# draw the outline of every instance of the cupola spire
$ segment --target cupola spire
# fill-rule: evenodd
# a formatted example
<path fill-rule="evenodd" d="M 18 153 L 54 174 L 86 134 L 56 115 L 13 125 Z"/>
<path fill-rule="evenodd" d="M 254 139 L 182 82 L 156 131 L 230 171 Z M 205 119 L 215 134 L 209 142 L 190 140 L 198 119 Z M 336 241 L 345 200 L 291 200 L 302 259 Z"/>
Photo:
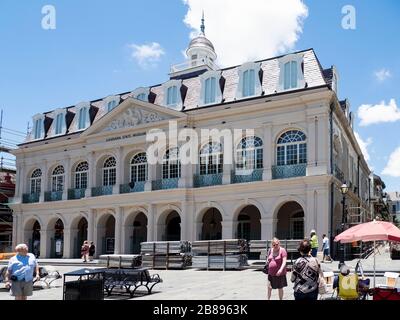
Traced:
<path fill-rule="evenodd" d="M 202 34 L 205 35 L 205 22 L 204 15 L 204 11 L 203 9 L 201 23 L 200 29 Z"/>

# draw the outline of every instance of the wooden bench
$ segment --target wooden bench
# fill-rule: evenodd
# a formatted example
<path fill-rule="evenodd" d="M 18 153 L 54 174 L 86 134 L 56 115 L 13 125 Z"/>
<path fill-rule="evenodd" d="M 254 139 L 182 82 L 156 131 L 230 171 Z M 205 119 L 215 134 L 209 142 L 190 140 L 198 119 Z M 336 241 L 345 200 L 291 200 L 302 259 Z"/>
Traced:
<path fill-rule="evenodd" d="M 157 284 L 162 282 L 162 280 L 158 274 L 149 275 L 150 274 L 147 268 L 139 268 L 135 269 L 104 269 L 104 289 L 109 297 L 115 289 L 119 289 L 122 293 L 126 293 L 133 297 L 140 287 L 145 287 L 147 290 L 147 294 L 151 294 L 153 287 Z"/>

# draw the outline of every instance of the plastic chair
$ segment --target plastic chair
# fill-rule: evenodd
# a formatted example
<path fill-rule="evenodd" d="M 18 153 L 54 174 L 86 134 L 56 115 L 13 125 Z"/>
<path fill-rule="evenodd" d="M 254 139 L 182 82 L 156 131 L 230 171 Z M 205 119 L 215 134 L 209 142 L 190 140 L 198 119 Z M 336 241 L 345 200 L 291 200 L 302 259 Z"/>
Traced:
<path fill-rule="evenodd" d="M 396 283 L 398 276 L 399 278 L 399 273 L 391 272 L 385 272 L 384 275 L 386 281 L 385 286 L 387 288 L 394 288 L 396 287 Z"/>

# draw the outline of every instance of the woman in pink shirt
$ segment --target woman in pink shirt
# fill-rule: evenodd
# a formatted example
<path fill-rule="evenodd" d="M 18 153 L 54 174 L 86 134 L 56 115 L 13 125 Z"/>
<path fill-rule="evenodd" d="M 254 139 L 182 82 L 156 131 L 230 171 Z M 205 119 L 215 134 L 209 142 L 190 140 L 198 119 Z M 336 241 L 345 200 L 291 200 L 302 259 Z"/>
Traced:
<path fill-rule="evenodd" d="M 267 297 L 270 301 L 272 289 L 278 289 L 279 299 L 282 300 L 283 296 L 283 288 L 287 286 L 286 271 L 287 253 L 285 249 L 280 247 L 280 242 L 278 238 L 273 238 L 272 243 L 272 248 L 268 251 L 267 255 L 268 271 L 268 279 L 269 281 Z"/>

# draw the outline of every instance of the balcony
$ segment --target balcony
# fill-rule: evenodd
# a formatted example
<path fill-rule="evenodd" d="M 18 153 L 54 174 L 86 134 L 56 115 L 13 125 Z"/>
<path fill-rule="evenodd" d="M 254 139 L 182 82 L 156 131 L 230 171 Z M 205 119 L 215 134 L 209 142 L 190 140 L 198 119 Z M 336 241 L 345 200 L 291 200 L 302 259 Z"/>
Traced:
<path fill-rule="evenodd" d="M 207 67 L 207 69 L 212 70 L 218 70 L 218 67 L 211 59 L 207 58 L 198 58 L 200 59 L 195 59 L 171 66 L 170 70 L 170 74 L 173 74 L 203 66 Z"/>
<path fill-rule="evenodd" d="M 342 182 L 344 182 L 345 181 L 344 174 L 339 168 L 336 164 L 334 167 L 334 174 L 336 178 Z"/>
<path fill-rule="evenodd" d="M 306 164 L 297 164 L 295 165 L 294 165 L 272 166 L 272 179 L 283 179 L 297 177 L 306 176 Z"/>
<path fill-rule="evenodd" d="M 85 197 L 85 193 L 86 189 L 69 189 L 68 192 L 68 198 L 69 200 L 73 200 L 80 199 Z"/>
<path fill-rule="evenodd" d="M 113 193 L 113 186 L 102 186 L 98 187 L 93 187 L 92 190 L 92 197 L 107 195 L 112 195 Z"/>
<path fill-rule="evenodd" d="M 233 170 L 232 173 L 231 183 L 244 183 L 258 181 L 262 181 L 263 169 L 250 169 L 248 170 Z"/>
<path fill-rule="evenodd" d="M 220 173 L 218 174 L 196 175 L 194 175 L 194 186 L 195 188 L 202 187 L 218 185 L 222 185 L 222 173 Z"/>
<path fill-rule="evenodd" d="M 22 201 L 22 203 L 35 203 L 39 202 L 40 197 L 40 193 L 34 193 L 30 194 L 23 194 Z"/>
<path fill-rule="evenodd" d="M 62 200 L 63 191 L 58 191 L 56 192 L 50 191 L 44 193 L 44 200 L 45 202 L 60 201 Z"/>
<path fill-rule="evenodd" d="M 121 184 L 120 187 L 120 194 L 130 193 L 137 192 L 142 192 L 144 191 L 145 181 L 138 181 L 136 182 L 135 182 L 133 187 L 130 186 L 130 184 Z"/>
<path fill-rule="evenodd" d="M 179 178 L 172 178 L 168 179 L 164 179 L 160 180 L 152 181 L 152 190 L 174 189 L 177 188 L 178 188 L 178 182 Z"/>

